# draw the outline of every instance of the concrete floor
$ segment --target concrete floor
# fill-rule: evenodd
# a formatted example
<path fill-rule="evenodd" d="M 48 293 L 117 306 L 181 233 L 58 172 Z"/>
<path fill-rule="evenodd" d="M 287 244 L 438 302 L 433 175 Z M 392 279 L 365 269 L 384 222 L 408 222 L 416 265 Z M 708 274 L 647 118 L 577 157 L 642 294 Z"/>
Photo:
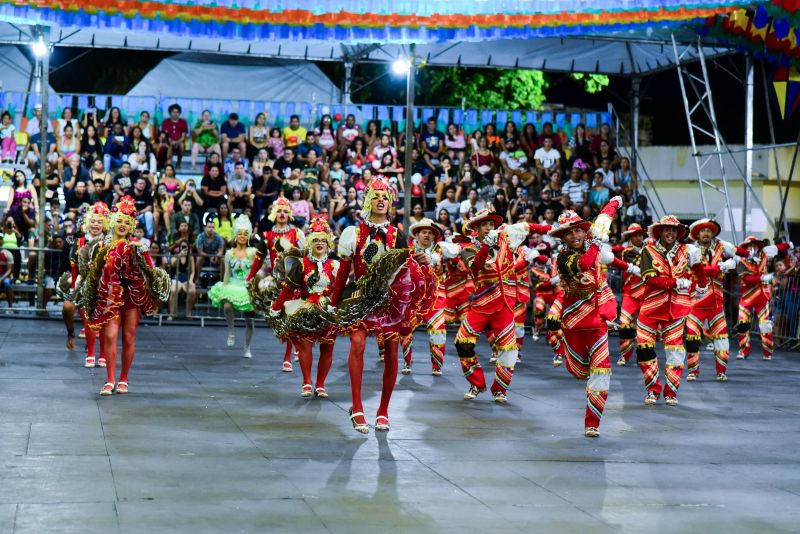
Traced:
<path fill-rule="evenodd" d="M 241 359 L 241 329 L 236 349 L 226 349 L 224 328 L 141 326 L 129 396 L 97 397 L 105 372 L 81 368 L 83 353 L 64 350 L 64 328 L 59 322 L 3 319 L 0 328 L 0 532 L 365 532 L 369 531 L 428 532 L 519 531 L 530 532 L 787 532 L 800 530 L 800 475 L 798 451 L 800 357 L 779 353 L 772 362 L 733 360 L 727 385 L 713 381 L 711 356 L 704 352 L 701 381 L 683 384 L 680 407 L 644 407 L 640 372 L 634 366 L 615 370 L 600 439 L 583 438 L 583 387 L 561 368 L 553 370 L 545 343 L 527 344 L 506 406 L 495 406 L 486 395 L 471 404 L 460 400 L 466 386 L 449 345 L 444 377 L 432 378 L 423 351 L 425 335 L 419 334 L 416 373 L 398 379 L 391 412 L 391 432 L 359 436 L 348 423 L 349 387 L 346 372 L 346 339 L 339 342 L 328 384 L 330 401 L 300 399 L 300 372 L 280 373 L 281 348 L 266 328 L 256 330 L 254 360 Z M 365 371 L 365 407 L 371 423 L 378 403 L 380 372 L 373 341 L 369 344 Z"/>

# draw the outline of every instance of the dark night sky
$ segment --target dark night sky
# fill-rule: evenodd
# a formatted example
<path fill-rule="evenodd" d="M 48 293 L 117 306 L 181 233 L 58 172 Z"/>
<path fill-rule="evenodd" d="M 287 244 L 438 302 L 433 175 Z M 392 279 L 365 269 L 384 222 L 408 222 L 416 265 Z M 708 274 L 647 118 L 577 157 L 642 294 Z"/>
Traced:
<path fill-rule="evenodd" d="M 119 94 L 124 93 L 161 60 L 171 54 L 160 52 L 147 52 L 127 50 L 87 49 L 58 47 L 55 51 L 52 60 L 51 85 L 58 91 L 66 92 Z M 676 70 L 669 70 L 644 78 L 641 114 L 652 120 L 653 143 L 661 145 L 688 144 L 689 140 Z M 566 79 L 566 75 L 553 73 L 550 77 L 551 86 L 546 92 L 548 102 L 591 109 L 605 110 L 610 100 L 620 112 L 627 113 L 631 80 L 624 78 L 612 78 L 609 87 L 599 94 L 588 95 L 578 84 Z M 744 85 L 714 63 L 708 63 L 719 124 L 728 143 L 742 143 L 744 128 Z M 387 76 L 352 97 L 355 102 L 367 101 L 371 103 L 402 104 L 405 100 L 405 87 L 391 76 Z M 757 143 L 767 143 L 769 138 L 760 69 L 756 69 L 755 83 L 755 134 Z M 783 121 L 774 114 L 776 133 L 779 142 L 794 141 L 800 121 L 798 110 L 793 120 Z M 384 72 L 390 65 L 360 64 L 355 67 L 353 86 L 358 87 Z M 324 62 L 317 64 L 334 82 L 341 85 L 343 77 L 342 64 Z M 720 63 L 729 70 L 741 73 L 744 69 L 744 59 L 740 56 L 720 59 Z M 421 95 L 420 100 L 427 100 L 426 104 L 435 105 L 429 95 Z M 774 104 L 774 93 L 770 94 Z"/>

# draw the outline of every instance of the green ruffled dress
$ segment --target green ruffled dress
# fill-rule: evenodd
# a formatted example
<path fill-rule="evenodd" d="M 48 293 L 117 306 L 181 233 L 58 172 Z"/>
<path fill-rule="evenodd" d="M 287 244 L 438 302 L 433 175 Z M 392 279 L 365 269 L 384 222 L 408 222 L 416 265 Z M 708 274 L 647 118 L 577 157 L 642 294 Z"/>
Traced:
<path fill-rule="evenodd" d="M 250 300 L 250 296 L 245 283 L 246 278 L 251 268 L 255 258 L 256 252 L 256 248 L 248 247 L 246 256 L 240 259 L 233 256 L 234 248 L 226 252 L 225 259 L 230 270 L 230 276 L 228 282 L 217 282 L 209 291 L 208 296 L 213 306 L 220 307 L 226 302 L 230 302 L 235 310 L 245 312 L 250 312 L 254 310 Z"/>

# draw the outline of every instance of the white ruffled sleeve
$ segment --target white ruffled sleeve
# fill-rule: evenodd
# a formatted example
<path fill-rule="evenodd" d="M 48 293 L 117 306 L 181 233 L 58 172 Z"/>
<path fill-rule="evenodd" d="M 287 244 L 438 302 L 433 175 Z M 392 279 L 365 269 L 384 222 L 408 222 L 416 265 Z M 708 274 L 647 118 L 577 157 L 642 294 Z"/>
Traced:
<path fill-rule="evenodd" d="M 358 231 L 356 226 L 351 226 L 346 228 L 345 228 L 340 237 L 338 247 L 338 255 L 343 258 L 350 258 L 354 255 L 358 236 Z"/>
<path fill-rule="evenodd" d="M 702 253 L 699 247 L 691 244 L 687 244 L 689 265 L 692 266 L 702 261 Z"/>

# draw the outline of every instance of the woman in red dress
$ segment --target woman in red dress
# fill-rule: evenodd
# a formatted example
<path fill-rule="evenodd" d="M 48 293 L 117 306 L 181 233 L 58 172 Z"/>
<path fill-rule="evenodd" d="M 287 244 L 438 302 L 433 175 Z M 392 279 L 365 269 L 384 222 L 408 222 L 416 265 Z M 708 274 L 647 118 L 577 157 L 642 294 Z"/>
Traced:
<path fill-rule="evenodd" d="M 125 195 L 116 206 L 111 216 L 109 234 L 102 245 L 96 245 L 91 255 L 91 261 L 84 291 L 86 313 L 90 328 L 96 331 L 100 330 L 106 348 L 107 370 L 107 381 L 99 395 L 128 394 L 128 376 L 134 356 L 136 332 L 141 315 L 157 312 L 169 298 L 170 280 L 167 272 L 154 266 L 147 247 L 132 237 L 136 221 L 136 212 L 133 199 Z M 122 366 L 119 383 L 115 383 L 117 352 L 117 339 L 122 329 Z"/>

